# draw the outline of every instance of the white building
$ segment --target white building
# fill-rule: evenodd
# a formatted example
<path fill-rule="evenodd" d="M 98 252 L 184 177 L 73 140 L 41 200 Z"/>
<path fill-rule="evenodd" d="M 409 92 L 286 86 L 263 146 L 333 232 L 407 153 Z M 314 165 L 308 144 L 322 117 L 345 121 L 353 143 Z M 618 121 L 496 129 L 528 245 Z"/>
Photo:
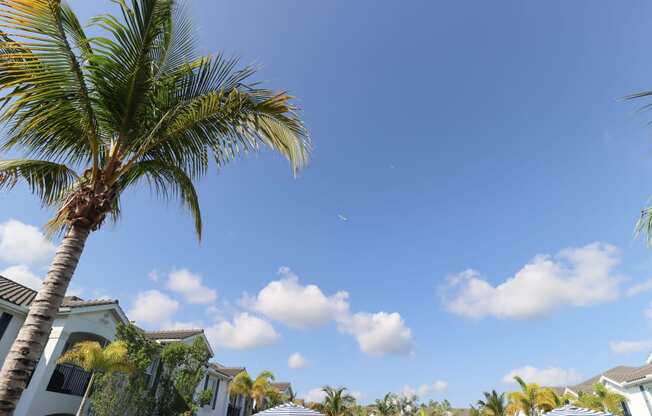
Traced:
<path fill-rule="evenodd" d="M 92 300 L 86 301 L 76 297 L 66 297 L 53 324 L 52 332 L 27 388 L 23 394 L 15 412 L 15 416 L 66 416 L 75 414 L 91 375 L 77 366 L 65 364 L 57 364 L 57 359 L 69 348 L 79 341 L 92 340 L 104 343 L 114 339 L 117 325 L 129 323 L 117 300 Z M 0 363 L 4 360 L 27 314 L 29 306 L 36 296 L 36 291 L 0 276 Z M 228 391 L 232 376 L 225 372 L 219 370 L 220 365 L 210 364 L 204 378 L 198 387 L 198 392 L 210 387 L 214 393 L 211 403 L 200 409 L 199 416 L 226 416 L 229 409 L 229 398 Z M 192 343 L 198 336 L 204 340 L 212 355 L 212 350 L 202 329 L 188 330 L 146 332 L 146 337 L 159 343 L 176 342 Z M 156 374 L 153 374 L 152 383 L 156 382 Z M 234 416 L 248 416 L 243 413 Z"/>
<path fill-rule="evenodd" d="M 652 354 L 646 365 L 638 367 L 620 366 L 612 368 L 585 381 L 576 385 L 565 387 L 564 391 L 576 397 L 581 393 L 592 393 L 594 383 L 600 383 L 609 389 L 618 393 L 627 398 L 626 402 L 622 403 L 624 416 L 652 416 Z"/>

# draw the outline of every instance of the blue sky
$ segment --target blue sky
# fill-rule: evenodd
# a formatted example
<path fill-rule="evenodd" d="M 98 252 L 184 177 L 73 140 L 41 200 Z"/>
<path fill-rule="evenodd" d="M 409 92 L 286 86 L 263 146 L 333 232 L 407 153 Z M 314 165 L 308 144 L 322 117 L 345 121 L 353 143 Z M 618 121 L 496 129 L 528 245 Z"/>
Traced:
<path fill-rule="evenodd" d="M 218 173 L 213 172 L 199 184 L 205 223 L 204 240 L 198 245 L 190 221 L 175 204 L 161 205 L 146 192 L 130 194 L 125 200 L 124 221 L 92 235 L 72 286 L 82 297 L 107 296 L 118 298 L 126 311 L 145 318 L 147 327 L 201 323 L 220 344 L 215 358 L 226 365 L 244 365 L 254 372 L 268 368 L 303 394 L 324 384 L 347 386 L 369 400 L 408 386 L 434 398 L 447 398 L 459 407 L 477 399 L 483 390 L 512 388 L 502 380 L 515 369 L 535 381 L 576 381 L 618 364 L 641 364 L 652 350 L 651 286 L 652 256 L 642 240 L 632 238 L 637 215 L 652 193 L 652 144 L 648 125 L 652 115 L 636 113 L 637 105 L 620 101 L 621 96 L 652 87 L 652 59 L 649 53 L 651 3 L 640 0 L 621 4 L 583 1 L 420 1 L 388 2 L 332 0 L 327 2 L 192 0 L 203 51 L 241 55 L 243 63 L 261 63 L 258 79 L 296 95 L 315 143 L 311 165 L 295 180 L 284 160 L 268 152 L 248 156 Z M 0 234 L 5 244 L 30 230 L 20 224 L 41 226 L 49 216 L 23 188 L 0 196 Z M 43 276 L 50 246 L 36 242 L 31 253 L 0 256 L 0 269 Z M 111 8 L 109 1 L 70 1 L 84 18 Z M 303 369 L 288 368 L 288 356 L 298 352 L 308 363 Z M 313 299 L 316 308 L 299 309 L 299 299 Z"/>

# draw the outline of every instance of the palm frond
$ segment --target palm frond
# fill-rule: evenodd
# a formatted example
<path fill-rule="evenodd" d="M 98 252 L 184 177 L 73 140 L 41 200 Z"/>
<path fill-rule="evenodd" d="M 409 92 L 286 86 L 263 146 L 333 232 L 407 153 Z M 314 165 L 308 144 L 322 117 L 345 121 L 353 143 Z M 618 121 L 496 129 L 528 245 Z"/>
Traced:
<path fill-rule="evenodd" d="M 128 5 L 126 0 L 119 0 L 123 21 L 109 15 L 100 16 L 91 20 L 95 25 L 109 33 L 112 37 L 96 37 L 91 40 L 95 51 L 95 62 L 92 66 L 91 74 L 103 111 L 104 120 L 116 134 L 120 147 L 123 141 L 128 141 L 140 115 L 144 111 L 143 104 L 152 85 L 152 62 L 161 55 L 161 48 L 167 44 L 160 39 L 169 37 L 168 31 L 171 30 L 171 20 L 173 5 L 173 0 L 131 0 Z"/>
<path fill-rule="evenodd" d="M 195 230 L 199 239 L 201 239 L 202 231 L 202 220 L 198 197 L 192 181 L 181 168 L 171 164 L 168 164 L 161 160 L 146 160 L 134 164 L 125 172 L 121 174 L 119 182 L 120 191 L 125 189 L 142 179 L 146 179 L 151 188 L 154 190 L 156 195 L 165 198 L 174 198 L 178 197 L 189 212 L 194 220 Z"/>
<path fill-rule="evenodd" d="M 96 120 L 82 66 L 69 41 L 69 34 L 74 33 L 75 42 L 82 46 L 84 37 L 83 32 L 73 13 L 58 1 L 48 0 L 7 0 L 0 3 L 0 28 L 3 32 L 3 38 L 0 44 L 0 89 L 12 91 L 5 98 L 8 104 L 0 116 L 0 120 L 12 123 L 4 147 L 9 148 L 17 144 L 23 145 L 33 152 L 41 155 L 54 153 L 71 161 L 79 161 L 98 153 L 99 149 Z"/>
<path fill-rule="evenodd" d="M 71 169 L 64 165 L 46 161 L 36 160 L 28 160 L 21 159 L 17 160 L 0 160 L 0 190 L 3 188 L 11 188 L 20 181 L 26 182 L 32 192 L 38 195 L 44 205 L 52 205 L 60 201 L 69 190 L 77 179 L 77 174 Z"/>
<path fill-rule="evenodd" d="M 645 207 L 641 212 L 638 220 L 635 227 L 635 233 L 638 237 L 638 235 L 644 234 L 646 240 L 648 245 L 652 245 L 652 207 Z"/>
<path fill-rule="evenodd" d="M 59 358 L 58 363 L 64 364 L 62 363 L 72 364 L 80 367 L 87 371 L 92 371 L 101 364 L 102 358 L 101 359 L 102 348 L 98 342 L 94 341 L 83 341 L 75 344 Z"/>

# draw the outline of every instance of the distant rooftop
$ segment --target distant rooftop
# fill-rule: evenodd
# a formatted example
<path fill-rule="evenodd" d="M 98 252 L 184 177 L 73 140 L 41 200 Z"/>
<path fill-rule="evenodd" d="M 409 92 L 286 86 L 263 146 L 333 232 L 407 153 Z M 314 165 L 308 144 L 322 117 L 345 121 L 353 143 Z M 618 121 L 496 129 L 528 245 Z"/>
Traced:
<path fill-rule="evenodd" d="M 291 388 L 291 384 L 288 382 L 272 382 L 274 383 L 270 383 L 272 387 L 276 388 L 278 391 L 282 392 L 288 389 L 289 388 Z"/>
<path fill-rule="evenodd" d="M 567 388 L 578 395 L 581 392 L 589 392 L 593 391 L 593 385 L 600 381 L 601 377 L 603 376 L 618 383 L 629 383 L 638 381 L 652 375 L 652 364 L 647 364 L 640 367 L 617 366 L 575 385 L 569 386 Z"/>
<path fill-rule="evenodd" d="M 247 370 L 243 367 L 227 367 L 222 365 L 218 363 L 212 363 L 211 365 L 218 371 L 227 375 L 231 377 L 235 377 L 238 374 Z"/>
<path fill-rule="evenodd" d="M 197 335 L 203 334 L 204 330 L 200 328 L 193 328 L 189 329 L 169 330 L 145 331 L 145 337 L 152 340 L 181 340 Z"/>

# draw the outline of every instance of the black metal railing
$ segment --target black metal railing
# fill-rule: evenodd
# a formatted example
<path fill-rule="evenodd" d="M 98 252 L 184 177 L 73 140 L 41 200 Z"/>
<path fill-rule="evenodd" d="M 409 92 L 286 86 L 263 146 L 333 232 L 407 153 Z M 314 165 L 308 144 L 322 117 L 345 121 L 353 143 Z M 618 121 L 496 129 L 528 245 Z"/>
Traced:
<path fill-rule="evenodd" d="M 227 412 L 227 416 L 239 416 L 242 408 L 234 406 L 231 404 L 229 404 Z"/>
<path fill-rule="evenodd" d="M 47 391 L 78 396 L 83 396 L 91 376 L 90 373 L 76 366 L 68 364 L 58 364 L 55 369 L 47 387 Z"/>

